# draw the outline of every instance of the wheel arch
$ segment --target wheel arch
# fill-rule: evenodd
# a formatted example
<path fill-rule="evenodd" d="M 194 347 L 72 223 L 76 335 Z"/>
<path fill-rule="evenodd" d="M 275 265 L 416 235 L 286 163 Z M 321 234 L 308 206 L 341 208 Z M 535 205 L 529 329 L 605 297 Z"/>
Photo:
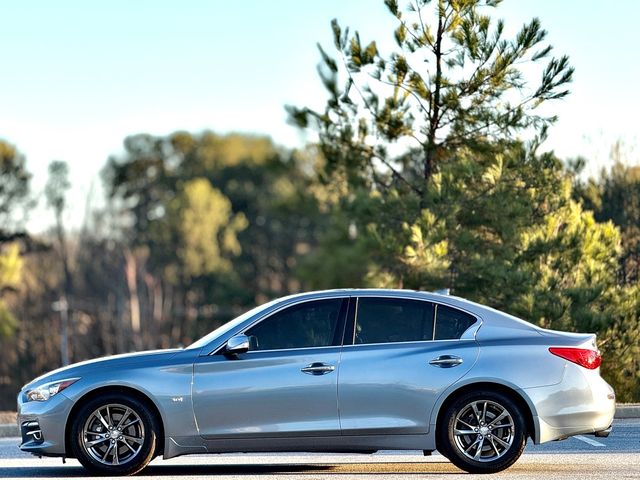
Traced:
<path fill-rule="evenodd" d="M 164 443 L 165 433 L 164 420 L 157 405 L 148 395 L 141 391 L 132 387 L 123 385 L 110 385 L 96 388 L 85 393 L 79 398 L 75 402 L 68 415 L 65 426 L 65 450 L 67 458 L 72 455 L 72 449 L 70 443 L 70 433 L 76 412 L 88 401 L 101 395 L 112 393 L 122 393 L 130 395 L 145 404 L 156 418 L 160 429 L 158 433 L 158 440 L 154 456 L 162 454 L 164 449 Z"/>
<path fill-rule="evenodd" d="M 521 390 L 514 386 L 487 380 L 475 381 L 461 385 L 454 386 L 452 390 L 442 395 L 433 411 L 431 423 L 434 428 L 434 435 L 437 440 L 442 417 L 450 404 L 461 395 L 481 389 L 486 389 L 496 391 L 506 395 L 512 399 L 519 407 L 526 421 L 527 432 L 527 436 L 533 439 L 535 443 L 538 443 L 539 433 L 539 427 L 535 408 L 531 401 Z"/>

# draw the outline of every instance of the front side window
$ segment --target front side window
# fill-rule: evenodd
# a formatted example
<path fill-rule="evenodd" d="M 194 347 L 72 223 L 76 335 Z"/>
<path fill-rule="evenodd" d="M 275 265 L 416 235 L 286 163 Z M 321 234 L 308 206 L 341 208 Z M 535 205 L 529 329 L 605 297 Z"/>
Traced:
<path fill-rule="evenodd" d="M 354 341 L 355 344 L 364 344 L 402 342 L 433 340 L 434 310 L 434 305 L 429 302 L 416 300 L 387 298 L 361 297 L 358 301 Z"/>
<path fill-rule="evenodd" d="M 328 299 L 307 302 L 289 307 L 272 315 L 247 331 L 246 335 L 250 338 L 251 351 L 320 347 L 335 345 L 340 343 L 340 335 L 337 335 L 342 299 Z"/>

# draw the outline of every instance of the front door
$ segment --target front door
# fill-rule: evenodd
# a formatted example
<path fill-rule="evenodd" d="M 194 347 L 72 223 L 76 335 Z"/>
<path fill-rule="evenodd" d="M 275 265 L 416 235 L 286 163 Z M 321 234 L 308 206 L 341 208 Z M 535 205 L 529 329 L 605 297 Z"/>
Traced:
<path fill-rule="evenodd" d="M 460 340 L 462 333 L 478 321 L 475 317 L 450 307 L 419 300 L 376 297 L 359 297 L 350 342 L 346 338 L 341 358 L 338 390 L 341 428 L 343 435 L 398 434 L 423 434 L 428 432 L 431 411 L 441 392 L 470 370 L 478 355 L 478 348 L 475 340 Z"/>
<path fill-rule="evenodd" d="M 200 434 L 206 439 L 330 435 L 340 434 L 337 404 L 337 383 L 343 325 L 348 299 L 335 298 L 308 301 L 284 308 L 257 323 L 244 332 L 251 340 L 250 352 L 229 357 L 221 353 L 199 357 L 195 364 L 192 396 L 195 416 Z"/>

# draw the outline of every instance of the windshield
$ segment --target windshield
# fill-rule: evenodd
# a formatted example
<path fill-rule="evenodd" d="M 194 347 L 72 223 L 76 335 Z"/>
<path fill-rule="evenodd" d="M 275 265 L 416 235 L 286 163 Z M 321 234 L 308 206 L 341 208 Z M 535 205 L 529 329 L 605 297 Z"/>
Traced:
<path fill-rule="evenodd" d="M 218 337 L 231 330 L 249 318 L 260 313 L 282 299 L 276 299 L 254 308 L 227 322 L 205 336 L 191 344 L 187 349 L 191 349 L 200 348 L 206 345 Z"/>

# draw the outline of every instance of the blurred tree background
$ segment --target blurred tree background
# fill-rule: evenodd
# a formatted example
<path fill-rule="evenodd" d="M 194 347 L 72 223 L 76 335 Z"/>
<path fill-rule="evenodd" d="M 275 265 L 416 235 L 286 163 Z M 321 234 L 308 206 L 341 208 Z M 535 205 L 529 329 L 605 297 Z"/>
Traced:
<path fill-rule="evenodd" d="M 603 373 L 622 401 L 640 400 L 640 168 L 626 159 L 619 145 L 612 148 L 611 165 L 597 178 L 584 178 L 585 159 L 559 159 L 542 145 L 554 123 L 553 104 L 567 95 L 573 72 L 567 57 L 555 55 L 537 18 L 508 38 L 504 24 L 491 18 L 498 1 L 466 0 L 419 1 L 407 10 L 390 0 L 384 1 L 396 22 L 394 52 L 379 52 L 376 40 L 366 41 L 357 33 L 333 21 L 334 48 L 320 47 L 320 78 L 329 93 L 325 109 L 318 111 L 302 106 L 287 106 L 291 122 L 317 134 L 317 141 L 297 151 L 281 147 L 260 135 L 175 132 L 169 136 L 134 135 L 124 139 L 124 153 L 108 159 L 103 170 L 106 206 L 88 211 L 83 228 L 73 232 L 64 227 L 69 167 L 62 161 L 51 162 L 45 196 L 52 213 L 52 231 L 34 237 L 23 230 L 25 213 L 33 199 L 24 157 L 11 145 L 0 141 L 0 330 L 0 409 L 13 409 L 16 392 L 26 381 L 65 362 L 134 350 L 183 346 L 254 305 L 282 295 L 311 289 L 366 286 L 422 289 L 450 288 L 453 293 L 503 310 L 546 328 L 597 333 L 604 356 Z"/>
<path fill-rule="evenodd" d="M 23 265 L 22 254 L 25 246 L 23 241 L 28 237 L 25 232 L 21 230 L 21 210 L 25 207 L 28 196 L 30 176 L 26 169 L 24 156 L 19 153 L 14 146 L 0 140 L 0 338 L 6 338 L 11 336 L 17 325 L 17 319 L 6 303 L 6 298 L 18 289 L 21 281 Z"/>

